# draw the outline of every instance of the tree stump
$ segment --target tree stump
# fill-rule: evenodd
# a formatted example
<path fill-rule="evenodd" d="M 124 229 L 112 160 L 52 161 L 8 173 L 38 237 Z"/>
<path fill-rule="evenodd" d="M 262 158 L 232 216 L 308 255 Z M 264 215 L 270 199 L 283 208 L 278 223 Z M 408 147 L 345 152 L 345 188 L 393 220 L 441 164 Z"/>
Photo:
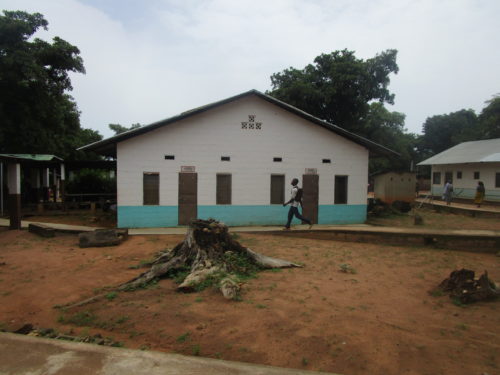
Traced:
<path fill-rule="evenodd" d="M 185 238 L 170 251 L 162 254 L 151 263 L 150 269 L 131 280 L 114 288 L 114 290 L 121 291 L 133 290 L 142 287 L 159 278 L 172 276 L 183 270 L 188 271 L 187 275 L 177 287 L 177 291 L 188 292 L 195 291 L 199 285 L 211 278 L 226 298 L 236 299 L 239 289 L 238 274 L 248 274 L 263 269 L 298 267 L 303 266 L 288 261 L 269 257 L 257 253 L 248 248 L 243 246 L 230 235 L 226 225 L 213 219 L 204 220 L 194 219 L 189 226 Z M 78 306 L 92 301 L 102 296 L 97 296 L 67 307 Z"/>
<path fill-rule="evenodd" d="M 438 287 L 439 290 L 449 293 L 450 297 L 457 299 L 464 304 L 493 299 L 500 297 L 500 292 L 496 287 L 495 283 L 490 280 L 486 271 L 476 280 L 474 271 L 465 269 L 452 271 L 449 277 L 442 281 Z"/>

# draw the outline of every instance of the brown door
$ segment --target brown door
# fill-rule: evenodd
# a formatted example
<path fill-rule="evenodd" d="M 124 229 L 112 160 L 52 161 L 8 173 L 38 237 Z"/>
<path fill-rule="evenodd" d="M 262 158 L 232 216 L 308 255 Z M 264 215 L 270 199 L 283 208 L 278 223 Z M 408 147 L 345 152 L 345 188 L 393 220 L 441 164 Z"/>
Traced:
<path fill-rule="evenodd" d="M 188 225 L 191 219 L 197 219 L 197 173 L 179 173 L 179 184 L 178 207 L 178 225 Z"/>
<path fill-rule="evenodd" d="M 303 176 L 303 196 L 302 200 L 303 204 L 303 210 L 302 212 L 303 216 L 311 220 L 314 225 L 318 223 L 319 183 L 319 175 L 315 174 L 308 174 Z"/>

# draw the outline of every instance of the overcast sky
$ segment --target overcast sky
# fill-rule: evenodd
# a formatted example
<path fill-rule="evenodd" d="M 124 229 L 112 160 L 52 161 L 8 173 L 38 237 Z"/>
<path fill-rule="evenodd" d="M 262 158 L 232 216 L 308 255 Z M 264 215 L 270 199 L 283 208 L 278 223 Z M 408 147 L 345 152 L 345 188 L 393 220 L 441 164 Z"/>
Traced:
<path fill-rule="evenodd" d="M 72 75 L 73 95 L 81 112 L 82 127 L 96 129 L 106 137 L 112 136 L 107 124 L 118 123 L 127 126 L 133 123 L 148 124 L 196 107 L 226 98 L 253 89 L 264 91 L 270 89 L 270 75 L 289 67 L 302 68 L 320 54 L 345 49 L 354 50 L 358 58 L 370 58 L 387 49 L 398 49 L 399 74 L 391 76 L 390 90 L 396 95 L 395 104 L 387 109 L 406 113 L 406 127 L 410 132 L 419 133 L 426 118 L 467 108 L 480 112 L 485 102 L 500 91 L 500 0 L 76 0 L 0 0 L 0 9 L 35 11 L 43 14 L 49 23 L 49 32 L 41 31 L 36 35 L 45 39 L 56 35 L 79 47 L 87 74 Z"/>

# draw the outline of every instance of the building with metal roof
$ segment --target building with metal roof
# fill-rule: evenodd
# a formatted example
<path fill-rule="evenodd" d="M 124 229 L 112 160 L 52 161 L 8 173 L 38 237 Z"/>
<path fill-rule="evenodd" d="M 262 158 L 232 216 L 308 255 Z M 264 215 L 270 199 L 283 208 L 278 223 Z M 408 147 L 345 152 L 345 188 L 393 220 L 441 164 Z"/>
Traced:
<path fill-rule="evenodd" d="M 392 150 L 311 115 L 295 107 L 255 90 L 250 91 L 185 112 L 179 115 L 84 146 L 80 150 L 92 151 L 117 158 L 118 227 L 163 227 L 185 225 L 193 218 L 215 218 L 229 225 L 268 225 L 285 224 L 288 208 L 282 207 L 288 198 L 291 178 L 300 178 L 303 189 L 303 214 L 315 223 L 330 224 L 363 223 L 366 219 L 367 206 L 368 162 L 370 155 L 398 155 Z"/>
<path fill-rule="evenodd" d="M 470 199 L 474 197 L 479 180 L 483 182 L 486 188 L 485 200 L 500 202 L 500 138 L 484 140 L 465 142 L 459 144 L 419 163 L 418 165 L 428 165 L 432 166 L 432 182 L 431 191 L 433 196 L 441 196 L 446 181 L 452 181 L 454 188 L 454 197 Z"/>

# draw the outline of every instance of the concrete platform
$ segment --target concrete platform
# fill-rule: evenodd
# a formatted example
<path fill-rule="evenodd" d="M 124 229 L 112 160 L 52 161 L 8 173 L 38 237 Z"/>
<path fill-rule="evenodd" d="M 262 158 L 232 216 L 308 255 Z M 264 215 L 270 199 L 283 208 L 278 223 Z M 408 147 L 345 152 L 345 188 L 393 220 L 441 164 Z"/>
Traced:
<path fill-rule="evenodd" d="M 281 368 L 197 357 L 193 357 L 150 351 L 145 351 L 106 347 L 93 344 L 78 343 L 6 333 L 0 333 L 0 374 L 5 375 L 224 375 L 298 375 L 329 374 L 324 373 Z"/>
<path fill-rule="evenodd" d="M 28 229 L 29 224 L 41 224 L 52 228 L 58 231 L 72 233 L 77 233 L 94 231 L 96 229 L 104 229 L 106 228 L 94 227 L 82 226 L 62 224 L 56 223 L 47 223 L 30 221 L 26 221 L 22 220 L 21 223 L 21 229 Z M 0 227 L 9 227 L 10 221 L 7 219 L 0 218 Z"/>

